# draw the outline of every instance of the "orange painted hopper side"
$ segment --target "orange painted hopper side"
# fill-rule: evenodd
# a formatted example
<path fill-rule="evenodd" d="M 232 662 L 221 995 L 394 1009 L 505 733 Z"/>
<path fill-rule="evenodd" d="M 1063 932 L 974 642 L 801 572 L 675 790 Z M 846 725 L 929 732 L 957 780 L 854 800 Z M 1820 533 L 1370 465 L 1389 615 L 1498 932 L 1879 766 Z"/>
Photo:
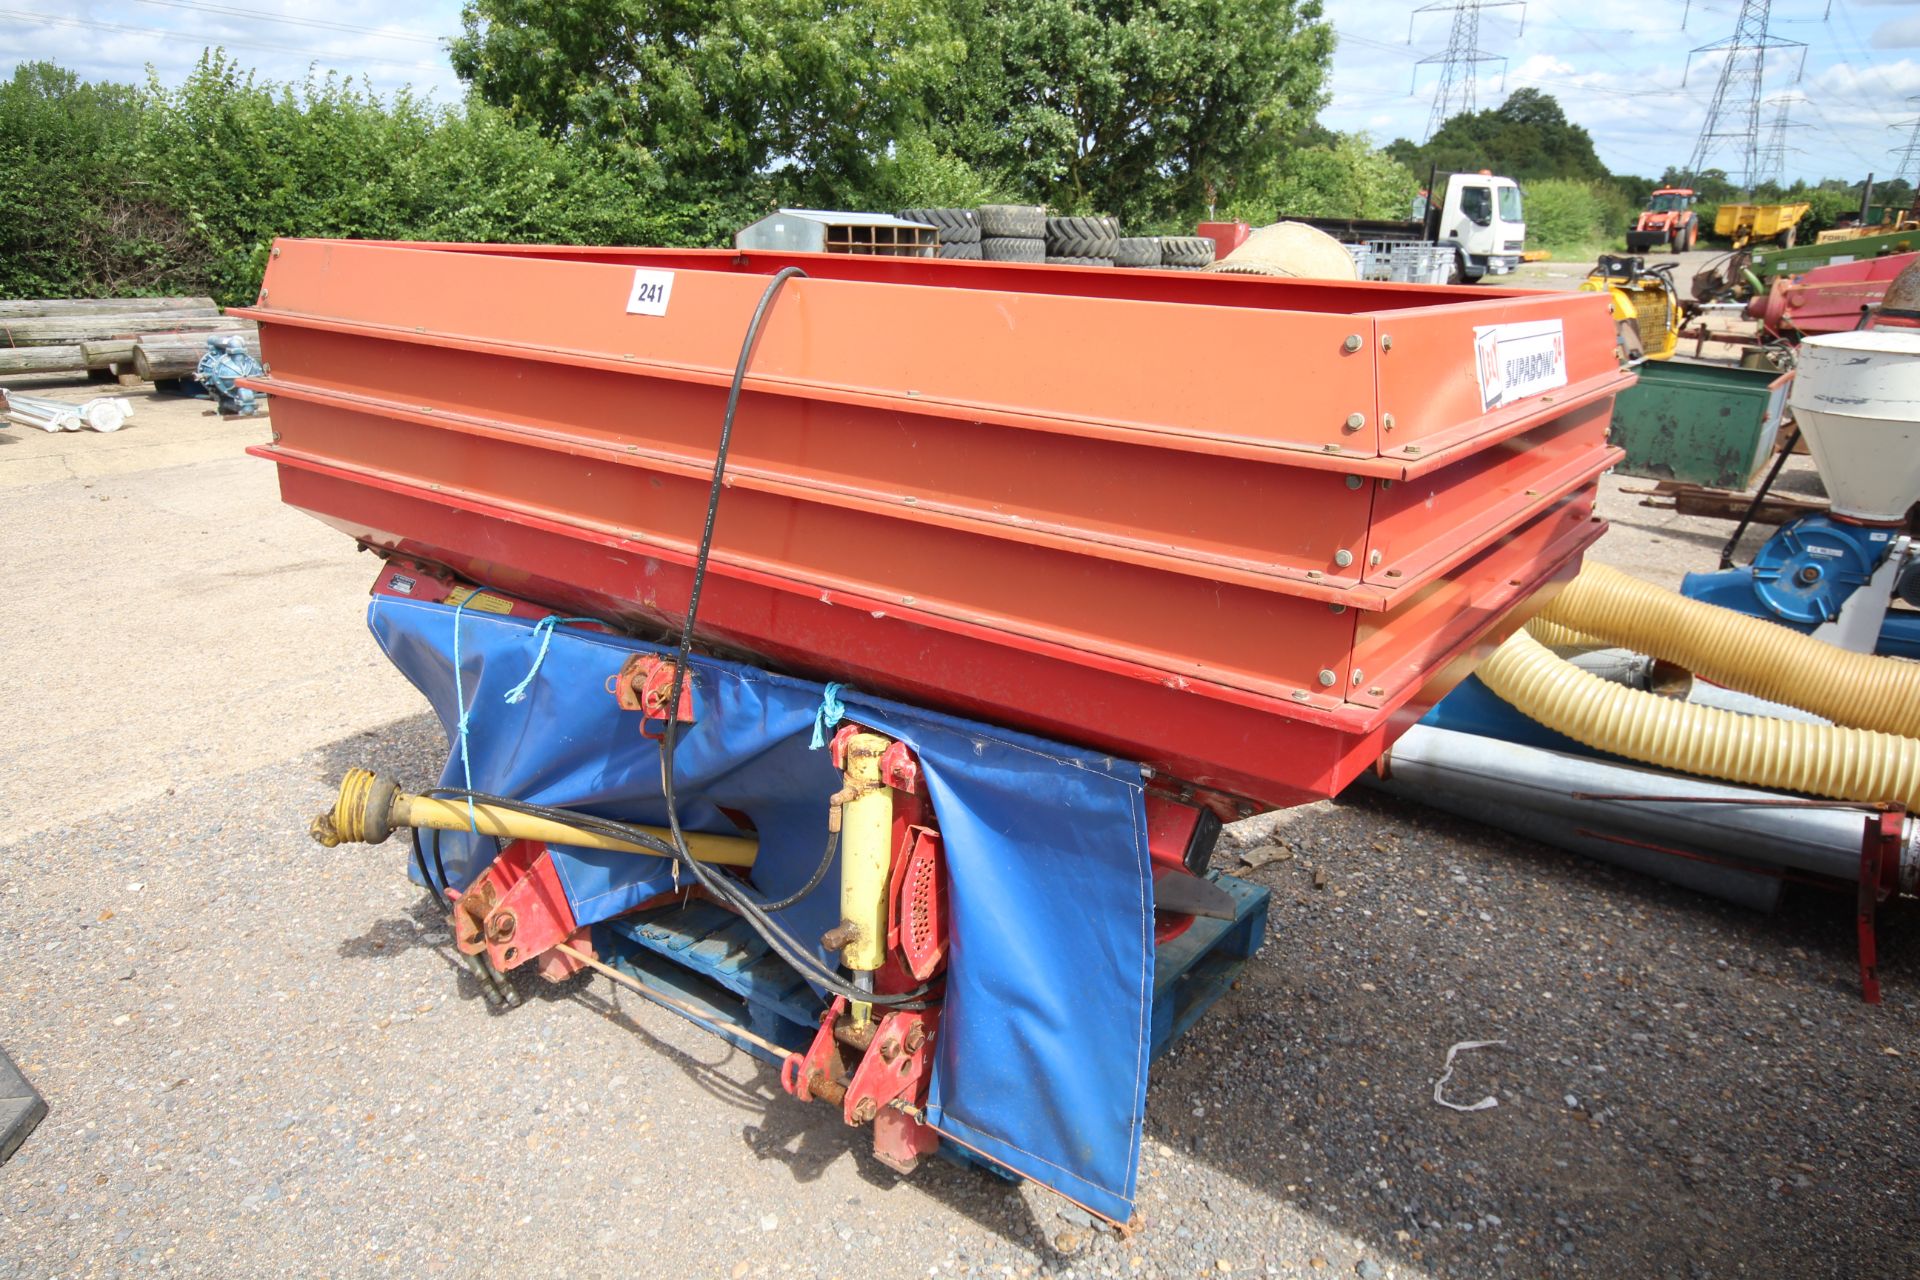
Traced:
<path fill-rule="evenodd" d="M 746 380 L 702 614 L 700 640 L 721 651 L 1138 759 L 1232 812 L 1326 795 L 1341 787 L 1576 567 L 1602 526 L 1591 515 L 1596 477 L 1619 456 L 1605 444 L 1612 396 L 1624 386 L 1605 297 L 859 257 L 694 251 L 287 241 L 277 245 L 257 307 L 277 434 L 256 453 L 279 464 L 284 497 L 382 552 L 430 563 L 549 606 L 649 632 L 673 625 L 684 607 L 727 383 L 768 274 L 802 266 L 775 303 Z"/>

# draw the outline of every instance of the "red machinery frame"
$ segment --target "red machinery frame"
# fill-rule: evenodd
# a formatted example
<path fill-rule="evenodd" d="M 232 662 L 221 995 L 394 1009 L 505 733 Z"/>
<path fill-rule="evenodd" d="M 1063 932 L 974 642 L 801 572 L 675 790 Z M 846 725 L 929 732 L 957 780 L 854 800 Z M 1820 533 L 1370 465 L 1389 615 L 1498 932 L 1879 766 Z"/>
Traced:
<path fill-rule="evenodd" d="M 726 382 L 766 274 L 798 264 L 752 356 L 701 616 L 702 643 L 796 671 L 1115 752 L 1192 788 L 1226 816 L 1335 793 L 1576 568 L 1602 527 L 1591 511 L 1595 478 L 1619 456 L 1604 441 L 1612 395 L 1632 379 L 1616 363 L 1604 297 L 813 255 L 290 241 L 277 244 L 255 317 L 273 375 L 255 385 L 275 394 L 275 442 L 254 451 L 279 464 L 284 498 L 378 550 L 426 562 L 551 607 L 643 632 L 674 626 L 684 604 Z M 1556 320 L 1565 329 L 1566 386 L 1486 411 L 1473 373 L 1477 326 Z M 628 314 L 635 271 L 671 274 L 668 315 Z"/>

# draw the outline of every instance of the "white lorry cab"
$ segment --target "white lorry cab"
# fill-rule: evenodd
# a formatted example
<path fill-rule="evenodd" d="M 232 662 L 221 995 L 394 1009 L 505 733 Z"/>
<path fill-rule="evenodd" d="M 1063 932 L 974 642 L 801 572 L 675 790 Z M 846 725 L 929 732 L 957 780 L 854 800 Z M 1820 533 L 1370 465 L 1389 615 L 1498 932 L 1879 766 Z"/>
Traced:
<path fill-rule="evenodd" d="M 1457 258 L 1456 273 L 1461 280 L 1476 281 L 1486 276 L 1509 274 L 1519 266 L 1525 246 L 1525 224 L 1522 191 L 1516 180 L 1482 171 L 1475 173 L 1458 172 L 1446 175 L 1443 199 L 1437 208 L 1429 208 L 1425 195 L 1416 204 L 1415 217 L 1425 223 L 1428 239 L 1455 246 Z"/>

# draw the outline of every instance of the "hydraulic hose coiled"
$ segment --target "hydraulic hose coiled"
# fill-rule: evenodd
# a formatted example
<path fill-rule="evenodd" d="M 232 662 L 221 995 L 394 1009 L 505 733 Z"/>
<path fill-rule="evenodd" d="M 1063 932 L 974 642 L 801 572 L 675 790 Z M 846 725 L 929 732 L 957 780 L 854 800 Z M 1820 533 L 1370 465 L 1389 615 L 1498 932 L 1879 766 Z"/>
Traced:
<path fill-rule="evenodd" d="M 1612 683 L 1573 667 L 1522 630 L 1511 637 L 1475 672 L 1489 688 L 1524 714 L 1592 748 L 1664 768 L 1762 787 L 1862 802 L 1898 801 L 1920 808 L 1920 741 L 1887 733 L 1750 716 L 1672 700 Z M 1617 630 L 1606 638 L 1616 641 L 1629 633 Z"/>
<path fill-rule="evenodd" d="M 1591 564 L 1540 614 L 1542 621 L 1575 630 L 1608 644 L 1629 647 L 1682 666 L 1697 675 L 1748 694 L 1808 710 L 1845 726 L 1920 739 L 1920 664 L 1847 651 L 1774 623 L 1690 599 L 1598 564 Z"/>

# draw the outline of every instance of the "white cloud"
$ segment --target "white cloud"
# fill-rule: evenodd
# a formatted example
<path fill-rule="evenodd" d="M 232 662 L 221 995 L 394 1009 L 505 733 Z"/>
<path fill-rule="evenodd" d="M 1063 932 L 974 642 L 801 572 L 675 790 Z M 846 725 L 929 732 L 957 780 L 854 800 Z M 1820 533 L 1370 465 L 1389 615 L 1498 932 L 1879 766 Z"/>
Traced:
<path fill-rule="evenodd" d="M 1920 47 L 1920 16 L 1912 16 L 1887 22 L 1874 29 L 1871 38 L 1871 47 L 1875 49 L 1904 49 Z"/>
<path fill-rule="evenodd" d="M 459 0 L 430 0 L 405 7 L 368 0 L 336 0 L 323 7 L 292 0 L 247 0 L 250 17 L 237 16 L 234 0 L 123 0 L 119 3 L 56 4 L 49 0 L 27 0 L 33 9 L 15 9 L 0 18 L 0 48 L 11 54 L 0 70 L 23 61 L 52 60 L 87 79 L 142 83 L 150 66 L 163 83 L 178 84 L 208 47 L 225 47 L 236 61 L 275 81 L 302 81 L 309 73 L 334 71 L 367 81 L 384 94 L 408 85 L 450 102 L 461 94 L 440 40 L 459 31 Z"/>

